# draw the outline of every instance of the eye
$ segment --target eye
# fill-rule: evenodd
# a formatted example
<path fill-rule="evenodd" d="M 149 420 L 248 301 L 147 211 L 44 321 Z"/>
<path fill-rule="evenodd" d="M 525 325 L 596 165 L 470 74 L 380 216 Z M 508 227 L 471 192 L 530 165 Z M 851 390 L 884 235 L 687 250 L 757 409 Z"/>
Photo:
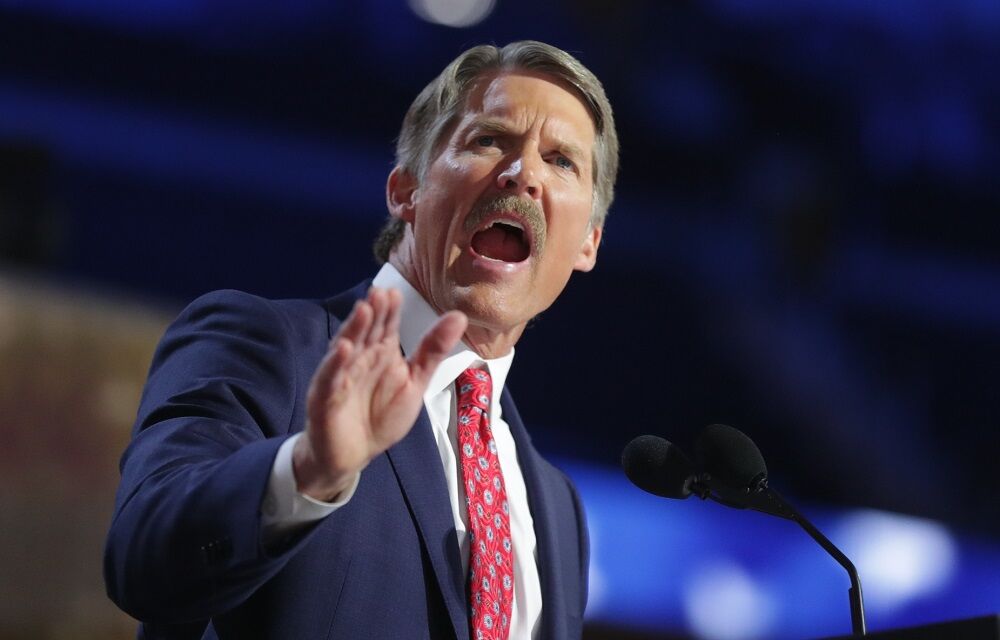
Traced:
<path fill-rule="evenodd" d="M 483 147 L 487 147 L 494 146 L 496 142 L 495 136 L 489 135 L 481 135 L 476 138 L 475 141 L 477 145 Z"/>
<path fill-rule="evenodd" d="M 566 157 L 562 155 L 559 155 L 554 158 L 554 163 L 561 168 L 571 170 L 575 168 L 574 164 L 571 160 Z"/>

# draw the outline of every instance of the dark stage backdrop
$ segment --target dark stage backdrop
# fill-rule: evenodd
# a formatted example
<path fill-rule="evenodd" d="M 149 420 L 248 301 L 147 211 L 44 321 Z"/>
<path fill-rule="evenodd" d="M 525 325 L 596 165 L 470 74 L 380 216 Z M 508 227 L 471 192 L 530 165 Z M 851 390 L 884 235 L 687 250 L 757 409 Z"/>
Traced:
<path fill-rule="evenodd" d="M 0 377 L 4 531 L 21 572 L 3 571 L 0 628 L 23 637 L 77 637 L 41 609 L 45 593 L 94 637 L 108 637 L 130 626 L 114 614 L 101 596 L 97 565 L 116 469 L 151 348 L 161 328 L 186 301 L 208 290 L 230 286 L 273 297 L 327 296 L 375 273 L 369 243 L 385 217 L 384 186 L 398 125 L 410 100 L 443 65 L 470 44 L 537 37 L 574 52 L 604 80 L 618 119 L 622 143 L 622 174 L 596 271 L 574 278 L 563 297 L 524 333 L 510 383 L 537 442 L 587 486 L 597 527 L 609 513 L 618 528 L 603 533 L 603 550 L 634 528 L 653 532 L 663 519 L 682 542 L 749 521 L 704 516 L 710 506 L 640 502 L 627 515 L 607 510 L 599 478 L 615 478 L 619 451 L 635 435 L 654 432 L 688 448 L 703 425 L 723 421 L 750 433 L 765 453 L 774 485 L 836 524 L 852 513 L 900 514 L 944 534 L 964 563 L 987 568 L 971 602 L 949 581 L 889 602 L 874 618 L 884 626 L 1000 610 L 997 495 L 1000 364 L 1000 130 L 1000 4 L 976 0 L 798 1 L 624 2 L 492 0 L 457 2 L 381 0 L 358 3 L 166 0 L 151 4 L 113 0 L 0 2 Z M 767 625 L 711 626 L 712 611 L 682 585 L 628 612 L 613 599 L 591 600 L 594 624 L 723 638 L 774 637 Z M 775 563 L 723 547 L 741 571 L 712 574 L 737 602 L 759 603 L 758 574 Z M 634 584 L 659 584 L 685 572 L 681 553 L 656 566 L 625 566 Z M 872 559 L 871 580 L 917 580 L 913 553 L 889 569 Z M 56 531 L 77 532 L 79 540 L 38 564 Z M 814 628 L 832 635 L 844 630 L 839 616 Z M 44 566 L 47 580 L 12 580 Z M 775 605 L 772 625 L 791 614 Z M 627 560 L 601 555 L 601 567 Z"/>

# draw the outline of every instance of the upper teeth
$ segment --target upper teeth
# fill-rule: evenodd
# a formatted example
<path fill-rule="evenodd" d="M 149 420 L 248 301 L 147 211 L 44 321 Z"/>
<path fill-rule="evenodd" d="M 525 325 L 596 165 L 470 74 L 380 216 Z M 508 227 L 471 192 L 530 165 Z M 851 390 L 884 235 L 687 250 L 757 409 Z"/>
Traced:
<path fill-rule="evenodd" d="M 518 229 L 523 231 L 524 227 L 518 222 L 513 220 L 505 219 L 500 219 L 493 221 L 490 225 L 491 227 L 497 224 L 503 224 L 514 227 Z"/>

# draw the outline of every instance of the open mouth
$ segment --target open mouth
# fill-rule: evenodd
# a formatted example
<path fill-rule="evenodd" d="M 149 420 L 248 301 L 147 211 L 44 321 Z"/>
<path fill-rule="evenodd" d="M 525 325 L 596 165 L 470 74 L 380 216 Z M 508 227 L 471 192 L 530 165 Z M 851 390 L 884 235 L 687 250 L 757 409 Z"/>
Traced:
<path fill-rule="evenodd" d="M 530 254 L 530 244 L 523 228 L 517 221 L 505 220 L 494 220 L 489 226 L 476 232 L 473 236 L 471 242 L 472 249 L 480 256 L 495 260 L 514 263 L 526 260 Z"/>

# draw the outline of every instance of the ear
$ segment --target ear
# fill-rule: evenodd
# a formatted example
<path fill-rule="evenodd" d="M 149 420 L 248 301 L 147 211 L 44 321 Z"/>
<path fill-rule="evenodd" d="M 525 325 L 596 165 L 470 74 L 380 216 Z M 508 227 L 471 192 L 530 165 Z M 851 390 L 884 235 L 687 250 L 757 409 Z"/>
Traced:
<path fill-rule="evenodd" d="M 592 224 L 588 226 L 588 230 L 574 265 L 574 270 L 585 272 L 591 271 L 596 263 L 597 253 L 602 237 L 603 230 L 601 226 L 593 226 Z"/>
<path fill-rule="evenodd" d="M 392 217 L 401 219 L 411 224 L 414 220 L 414 212 L 418 189 L 418 183 L 415 177 L 408 171 L 397 165 L 389 175 L 386 187 L 386 199 L 388 211 Z"/>

